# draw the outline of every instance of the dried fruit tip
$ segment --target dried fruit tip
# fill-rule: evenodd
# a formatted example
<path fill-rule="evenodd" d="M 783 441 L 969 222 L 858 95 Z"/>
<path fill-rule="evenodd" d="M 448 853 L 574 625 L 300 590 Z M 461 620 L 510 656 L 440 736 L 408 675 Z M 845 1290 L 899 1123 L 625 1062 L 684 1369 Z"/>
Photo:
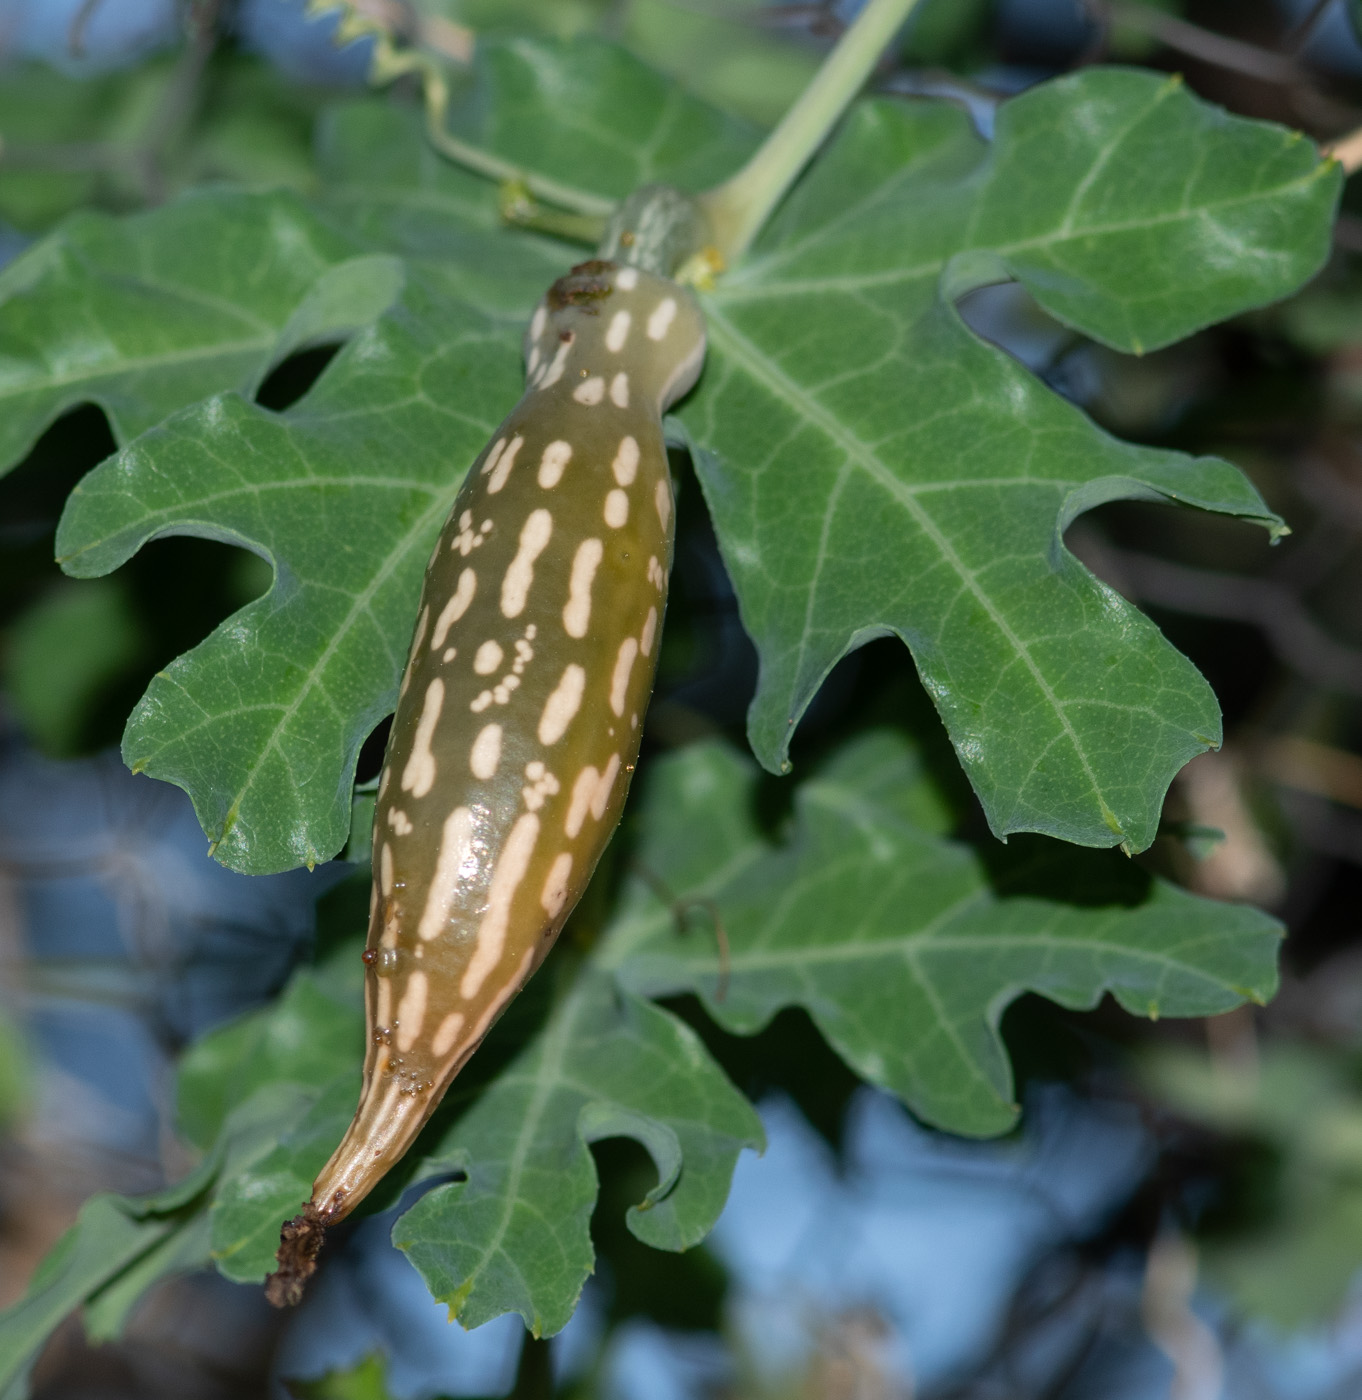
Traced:
<path fill-rule="evenodd" d="M 280 1308 L 295 1306 L 300 1302 L 307 1282 L 316 1270 L 316 1260 L 325 1238 L 325 1222 L 313 1203 L 309 1200 L 301 1214 L 286 1222 L 281 1229 L 281 1242 L 276 1255 L 278 1269 L 266 1279 L 265 1295 L 271 1304 Z"/>

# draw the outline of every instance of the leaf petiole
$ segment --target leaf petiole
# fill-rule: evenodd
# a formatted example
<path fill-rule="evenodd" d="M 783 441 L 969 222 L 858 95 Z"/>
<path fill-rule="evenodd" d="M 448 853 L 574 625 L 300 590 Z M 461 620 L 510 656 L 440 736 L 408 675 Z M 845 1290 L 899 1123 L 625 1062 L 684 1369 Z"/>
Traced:
<path fill-rule="evenodd" d="M 743 253 L 865 82 L 892 36 L 914 8 L 918 0 L 870 0 L 840 39 L 810 83 L 746 165 L 727 180 L 699 197 L 698 201 L 709 222 L 717 250 L 728 264 Z"/>

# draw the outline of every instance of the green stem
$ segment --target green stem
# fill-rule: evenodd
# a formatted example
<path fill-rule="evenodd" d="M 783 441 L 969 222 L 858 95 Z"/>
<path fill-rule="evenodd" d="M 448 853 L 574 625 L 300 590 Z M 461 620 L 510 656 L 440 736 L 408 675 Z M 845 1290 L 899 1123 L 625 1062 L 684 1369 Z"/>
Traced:
<path fill-rule="evenodd" d="M 437 150 L 449 159 L 474 172 L 496 180 L 503 184 L 522 188 L 537 198 L 579 215 L 595 218 L 603 223 L 615 208 L 615 201 L 588 193 L 539 173 L 527 170 L 499 158 L 450 134 L 444 124 L 449 97 L 447 84 L 436 63 L 421 56 L 413 56 L 415 61 L 409 66 L 424 68 L 424 92 L 428 137 Z"/>
<path fill-rule="evenodd" d="M 524 169 L 451 135 L 444 125 L 450 98 L 449 87 L 439 63 L 427 55 L 410 50 L 398 50 L 389 34 L 373 22 L 360 17 L 344 30 L 345 38 L 371 34 L 376 42 L 369 80 L 379 86 L 411 72 L 421 80 L 428 139 L 442 155 L 472 172 L 529 193 L 556 206 L 597 221 L 591 228 L 602 228 L 615 207 L 615 201 L 585 192 L 539 173 Z"/>
<path fill-rule="evenodd" d="M 718 251 L 729 264 L 744 252 L 867 79 L 889 41 L 915 6 L 918 0 L 870 0 L 846 31 L 810 83 L 748 163 L 731 178 L 698 198 L 708 219 Z"/>

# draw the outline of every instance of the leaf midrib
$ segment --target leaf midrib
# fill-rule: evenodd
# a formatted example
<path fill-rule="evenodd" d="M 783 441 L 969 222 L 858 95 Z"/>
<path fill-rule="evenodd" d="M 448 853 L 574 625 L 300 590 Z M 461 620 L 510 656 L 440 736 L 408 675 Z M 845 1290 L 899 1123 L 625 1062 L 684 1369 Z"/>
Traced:
<path fill-rule="evenodd" d="M 1113 955 L 1182 975 L 1196 977 L 1224 990 L 1236 990 L 1228 983 L 1170 953 L 1087 936 L 1064 937 L 1053 933 L 942 933 L 939 927 L 983 897 L 983 892 L 977 892 L 958 902 L 932 923 L 934 927 L 873 942 L 848 942 L 812 947 L 763 949 L 730 954 L 729 976 L 742 972 L 780 971 L 841 962 L 862 963 L 878 959 L 910 961 L 923 982 L 932 981 L 922 969 L 919 960 L 929 951 L 945 956 L 983 951 L 1079 951 Z M 719 964 L 716 957 L 708 955 L 663 955 L 684 970 L 710 972 Z M 1188 940 L 1185 948 L 1225 941 L 1225 933 L 1211 933 Z"/>
<path fill-rule="evenodd" d="M 906 267 L 835 277 L 780 280 L 771 276 L 783 265 L 820 246 L 820 237 L 812 236 L 795 247 L 749 261 L 722 283 L 714 301 L 754 301 L 822 291 L 854 291 L 939 276 L 948 259 L 962 252 L 991 252 L 1002 258 L 1072 242 L 1079 238 L 1099 237 L 1154 228 L 1188 220 L 1206 218 L 1212 213 L 1266 200 L 1270 196 L 1257 191 L 1251 195 L 1229 198 L 1196 209 L 1145 218 L 1084 226 L 1065 234 L 1058 229 L 1009 243 L 964 245 L 945 255 Z M 1270 191 L 1272 198 L 1307 187 L 1319 177 L 1315 171 Z"/>

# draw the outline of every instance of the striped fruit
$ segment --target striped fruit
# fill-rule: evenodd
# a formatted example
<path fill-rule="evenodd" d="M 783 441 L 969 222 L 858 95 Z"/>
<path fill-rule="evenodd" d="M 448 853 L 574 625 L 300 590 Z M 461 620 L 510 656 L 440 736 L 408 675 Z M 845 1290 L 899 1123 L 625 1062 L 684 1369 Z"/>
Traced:
<path fill-rule="evenodd" d="M 374 884 L 365 960 L 368 1039 L 361 1103 L 343 1141 L 318 1176 L 303 1214 L 287 1225 L 269 1295 L 278 1303 L 297 1301 L 326 1227 L 348 1214 L 402 1156 L 497 1017 L 543 959 L 583 890 L 621 814 L 653 679 L 671 561 L 674 511 L 660 414 L 696 382 L 706 349 L 703 316 L 690 291 L 636 267 L 592 260 L 555 283 L 535 313 L 526 339 L 527 390 L 468 474 L 427 568 L 413 641 L 380 780 L 373 843 Z"/>

